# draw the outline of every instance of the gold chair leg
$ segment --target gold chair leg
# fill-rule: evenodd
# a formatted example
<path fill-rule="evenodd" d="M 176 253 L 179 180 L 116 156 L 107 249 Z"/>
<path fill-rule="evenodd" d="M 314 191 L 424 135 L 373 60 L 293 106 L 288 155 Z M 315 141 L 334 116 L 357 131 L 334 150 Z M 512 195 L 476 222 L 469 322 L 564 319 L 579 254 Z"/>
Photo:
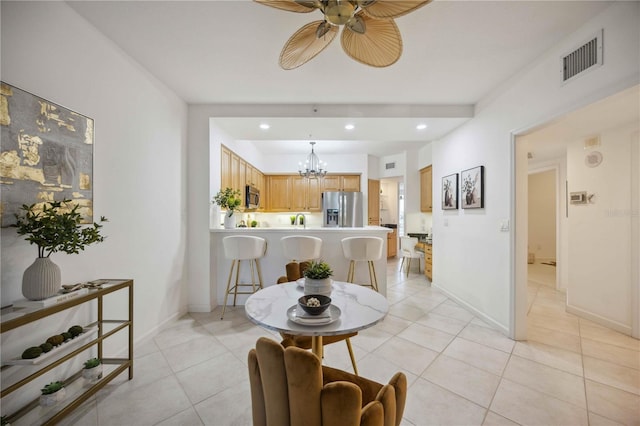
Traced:
<path fill-rule="evenodd" d="M 241 260 L 237 260 L 236 267 L 236 276 L 235 280 L 234 293 L 233 305 L 235 308 L 236 304 L 237 296 L 239 281 L 239 272 L 240 268 Z"/>
<path fill-rule="evenodd" d="M 251 275 L 251 280 L 252 292 L 254 293 L 256 292 L 255 281 L 255 276 L 254 271 L 255 265 L 254 267 L 255 261 L 255 259 L 251 259 L 249 260 L 249 264 Z"/>
<path fill-rule="evenodd" d="M 404 263 L 406 258 L 403 256 L 402 258 L 400 270 L 402 271 L 404 266 Z"/>
<path fill-rule="evenodd" d="M 408 258 L 406 273 L 407 278 L 408 276 L 410 271 L 411 263 L 411 258 Z"/>
<path fill-rule="evenodd" d="M 355 266 L 355 261 L 351 260 L 350 263 L 347 278 L 347 282 L 349 283 L 353 283 Z"/>
<path fill-rule="evenodd" d="M 345 340 L 349 353 L 349 354 L 354 371 L 354 375 L 359 375 L 358 372 L 354 354 L 352 348 L 351 341 L 350 343 L 350 338 L 346 338 Z"/>
<path fill-rule="evenodd" d="M 255 259 L 255 263 L 259 281 L 259 288 L 261 289 L 265 288 L 263 286 L 263 283 L 261 271 L 259 261 L 259 259 Z"/>
<path fill-rule="evenodd" d="M 377 282 L 377 278 L 375 270 L 375 266 L 372 260 L 368 262 L 369 266 L 369 270 L 371 287 L 377 292 L 379 292 Z"/>
<path fill-rule="evenodd" d="M 236 261 L 232 259 L 232 263 L 231 265 L 226 288 L 222 314 L 221 316 L 221 320 L 223 319 L 226 308 L 228 297 L 230 290 L 230 286 L 233 273 L 234 266 Z"/>

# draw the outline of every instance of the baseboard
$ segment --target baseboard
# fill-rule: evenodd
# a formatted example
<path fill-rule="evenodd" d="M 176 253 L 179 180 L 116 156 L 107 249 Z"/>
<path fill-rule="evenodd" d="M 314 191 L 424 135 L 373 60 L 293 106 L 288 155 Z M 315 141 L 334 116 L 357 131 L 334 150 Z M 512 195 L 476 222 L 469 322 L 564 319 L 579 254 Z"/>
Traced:
<path fill-rule="evenodd" d="M 458 297 L 445 289 L 439 286 L 434 282 L 432 282 L 431 285 L 436 288 L 443 293 L 448 297 L 452 299 L 469 311 L 491 325 L 507 337 L 511 338 L 509 334 L 509 329 L 503 325 L 497 322 L 492 318 L 481 312 Z"/>
<path fill-rule="evenodd" d="M 614 330 L 627 335 L 631 336 L 632 332 L 631 327 L 620 323 L 616 321 L 611 320 L 577 307 L 566 304 L 566 312 L 570 313 L 589 320 L 603 326 Z"/>
<path fill-rule="evenodd" d="M 187 312 L 203 312 L 205 313 L 212 312 L 215 307 L 210 304 L 189 304 L 187 307 Z"/>

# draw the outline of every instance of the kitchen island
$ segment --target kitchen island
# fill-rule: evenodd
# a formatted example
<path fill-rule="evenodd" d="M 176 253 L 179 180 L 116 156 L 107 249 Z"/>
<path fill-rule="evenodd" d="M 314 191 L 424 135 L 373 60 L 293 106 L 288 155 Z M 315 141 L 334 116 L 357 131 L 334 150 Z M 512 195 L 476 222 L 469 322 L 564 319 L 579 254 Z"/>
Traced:
<path fill-rule="evenodd" d="M 231 261 L 225 258 L 222 240 L 225 236 L 236 235 L 249 235 L 264 238 L 268 244 L 265 256 L 260 261 L 264 287 L 275 285 L 279 277 L 286 275 L 285 266 L 290 260 L 285 258 L 280 241 L 282 237 L 293 235 L 301 235 L 318 237 L 323 240 L 321 258 L 329 264 L 334 272 L 333 279 L 337 281 L 346 281 L 349 263 L 344 257 L 341 244 L 342 238 L 361 236 L 375 236 L 383 239 L 383 255 L 378 261 L 374 262 L 380 294 L 386 295 L 386 268 L 387 234 L 392 229 L 376 226 L 372 226 L 353 228 L 338 228 L 316 227 L 304 229 L 293 227 L 260 228 L 210 229 L 210 272 L 212 293 L 216 295 L 218 306 L 223 303 L 224 297 Z M 368 269 L 365 262 L 357 262 L 355 279 L 355 283 L 369 283 Z M 242 266 L 241 279 L 248 283 L 250 279 L 248 264 Z M 248 296 L 244 295 L 238 295 L 238 303 L 242 305 Z"/>

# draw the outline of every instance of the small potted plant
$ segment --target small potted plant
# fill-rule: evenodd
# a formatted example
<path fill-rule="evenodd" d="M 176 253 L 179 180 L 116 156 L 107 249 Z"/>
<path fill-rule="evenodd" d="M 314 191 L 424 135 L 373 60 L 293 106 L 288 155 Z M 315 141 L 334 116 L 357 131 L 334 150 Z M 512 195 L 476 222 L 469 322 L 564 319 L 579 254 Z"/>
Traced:
<path fill-rule="evenodd" d="M 103 371 L 103 367 L 100 359 L 96 358 L 92 358 L 84 362 L 84 367 L 82 371 L 82 377 L 90 381 L 96 381 L 102 378 Z"/>
<path fill-rule="evenodd" d="M 213 202 L 223 209 L 226 209 L 224 224 L 225 229 L 230 229 L 235 228 L 235 221 L 234 212 L 240 208 L 242 202 L 240 192 L 239 190 L 235 190 L 231 188 L 226 188 L 220 191 L 213 197 Z"/>
<path fill-rule="evenodd" d="M 66 396 L 66 391 L 61 381 L 56 381 L 47 385 L 41 389 L 41 394 L 39 402 L 41 406 L 49 406 L 54 405 L 58 402 L 63 400 Z"/>
<path fill-rule="evenodd" d="M 296 217 L 295 215 L 291 215 L 290 217 L 290 221 L 291 225 L 295 225 L 296 221 Z"/>
<path fill-rule="evenodd" d="M 16 215 L 17 222 L 12 226 L 17 228 L 18 235 L 26 235 L 26 240 L 38 246 L 38 256 L 32 265 L 24 271 L 22 285 L 22 293 L 28 300 L 42 300 L 57 294 L 61 287 L 61 275 L 60 268 L 49 259 L 50 255 L 59 251 L 69 254 L 77 254 L 91 244 L 105 241 L 100 232 L 102 225 L 94 222 L 91 226 L 81 226 L 82 214 L 78 211 L 79 205 L 66 199 L 61 201 L 54 201 L 46 202 L 41 205 L 25 205 L 21 207 L 22 212 Z M 105 217 L 101 217 L 100 222 L 108 221 Z"/>
<path fill-rule="evenodd" d="M 251 224 L 252 229 L 253 228 L 257 227 L 258 223 L 256 220 L 252 220 L 250 226 Z"/>
<path fill-rule="evenodd" d="M 308 267 L 304 270 L 303 275 L 305 277 L 304 292 L 305 295 L 310 294 L 318 294 L 328 296 L 330 296 L 332 287 L 332 282 L 331 277 L 333 273 L 332 268 L 325 262 L 321 260 L 317 261 L 311 261 Z"/>

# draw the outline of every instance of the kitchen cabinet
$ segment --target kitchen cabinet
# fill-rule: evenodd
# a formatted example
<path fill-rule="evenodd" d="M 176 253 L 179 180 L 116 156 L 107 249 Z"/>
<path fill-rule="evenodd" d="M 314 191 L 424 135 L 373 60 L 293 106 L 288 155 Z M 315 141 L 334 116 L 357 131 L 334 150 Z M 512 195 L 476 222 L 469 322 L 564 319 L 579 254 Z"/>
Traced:
<path fill-rule="evenodd" d="M 295 175 L 268 175 L 266 178 L 268 182 L 268 190 L 267 211 L 274 212 L 297 212 L 301 211 L 310 212 L 320 212 L 321 208 L 320 179 L 309 179 Z"/>
<path fill-rule="evenodd" d="M 368 224 L 377 226 L 380 225 L 380 181 L 376 180 L 368 179 Z"/>
<path fill-rule="evenodd" d="M 38 397 L 13 413 L 5 413 L 3 408 L 3 424 L 5 419 L 12 423 L 18 424 L 17 420 L 24 417 L 21 422 L 29 424 L 55 425 L 127 369 L 129 381 L 133 378 L 133 280 L 101 280 L 101 288 L 89 290 L 88 293 L 42 308 L 36 308 L 16 316 L 15 307 L 2 309 L 0 320 L 1 333 L 5 333 L 34 323 L 39 320 L 47 321 L 51 315 L 61 312 L 68 312 L 72 309 L 82 305 L 92 305 L 92 311 L 96 321 L 83 327 L 87 334 L 93 329 L 94 336 L 88 335 L 84 339 L 84 333 L 54 349 L 50 352 L 32 360 L 19 360 L 33 363 L 23 365 L 4 365 L 1 369 L 29 366 L 26 378 L 17 377 L 9 384 L 3 379 L 1 397 L 5 397 L 57 367 L 65 365 L 58 370 L 59 374 L 70 374 L 62 380 L 66 391 L 66 398 L 52 407 L 38 407 Z M 82 376 L 82 370 L 75 372 L 69 372 L 68 361 L 76 358 L 91 347 L 96 347 L 96 357 L 103 362 L 103 376 L 94 383 L 86 383 L 82 380 L 76 380 Z M 106 340 L 121 331 L 127 332 L 128 347 L 124 358 L 103 357 L 103 345 Z M 128 319 L 103 319 L 103 304 L 117 302 L 123 298 L 112 297 L 108 295 L 126 289 L 128 305 L 116 308 L 118 312 L 128 313 Z M 36 341 L 25 331 L 22 338 L 25 347 L 34 346 L 40 342 Z M 73 324 L 58 324 L 58 329 L 62 330 Z M 3 360 L 10 356 L 2 353 Z M 110 305 L 110 311 L 114 311 Z"/>
<path fill-rule="evenodd" d="M 244 201 L 246 185 L 253 185 L 265 193 L 264 175 L 256 168 L 249 163 L 244 159 L 223 145 L 221 145 L 221 189 L 228 187 L 240 191 L 244 206 Z M 265 205 L 264 200 L 267 198 L 262 194 L 259 210 L 265 210 Z"/>
<path fill-rule="evenodd" d="M 322 191 L 337 191 L 360 192 L 360 175 L 335 175 L 327 175 L 322 178 Z"/>
<path fill-rule="evenodd" d="M 432 271 L 433 273 L 432 260 L 433 248 L 432 244 L 428 244 L 424 242 L 420 242 L 416 247 L 418 247 L 424 251 L 425 259 L 425 276 L 430 280 L 432 280 Z"/>
<path fill-rule="evenodd" d="M 432 177 L 432 166 L 430 165 L 420 170 L 420 208 L 421 212 L 432 212 L 432 186 L 433 182 Z"/>
<path fill-rule="evenodd" d="M 393 232 L 387 234 L 387 258 L 389 258 L 396 257 L 397 253 L 397 229 L 392 229 Z"/>

